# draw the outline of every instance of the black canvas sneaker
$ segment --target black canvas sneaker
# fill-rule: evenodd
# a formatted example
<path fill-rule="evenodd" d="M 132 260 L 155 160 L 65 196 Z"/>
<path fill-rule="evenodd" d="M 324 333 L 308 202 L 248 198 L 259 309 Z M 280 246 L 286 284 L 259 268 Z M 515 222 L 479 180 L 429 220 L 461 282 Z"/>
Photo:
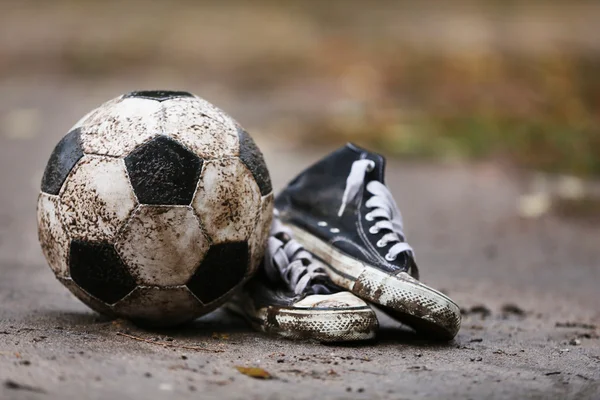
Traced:
<path fill-rule="evenodd" d="M 256 276 L 226 305 L 231 310 L 245 317 L 256 330 L 292 339 L 313 339 L 325 342 L 334 342 L 364 340 L 373 338 L 378 327 L 378 322 L 375 314 L 368 304 L 351 293 L 341 289 L 333 284 L 327 275 L 321 262 L 313 259 L 312 255 L 293 239 L 290 231 L 275 217 L 272 226 L 264 261 Z"/>
<path fill-rule="evenodd" d="M 420 333 L 435 339 L 450 340 L 458 333 L 461 320 L 459 308 L 450 298 L 420 282 L 413 250 L 405 241 L 402 217 L 393 197 L 384 183 L 385 158 L 349 143 L 307 169 L 294 179 L 276 198 L 275 207 L 280 214 L 281 221 L 292 231 L 296 239 L 317 258 L 323 261 L 325 270 L 334 283 L 350 291 L 366 301 L 374 303 L 401 322 L 410 326 Z"/>

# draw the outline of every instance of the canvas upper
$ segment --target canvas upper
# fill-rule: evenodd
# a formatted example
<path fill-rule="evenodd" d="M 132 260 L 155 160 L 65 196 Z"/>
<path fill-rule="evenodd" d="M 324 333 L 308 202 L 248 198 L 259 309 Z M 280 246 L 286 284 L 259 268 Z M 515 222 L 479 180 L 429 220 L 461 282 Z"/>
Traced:
<path fill-rule="evenodd" d="M 275 199 L 275 207 L 278 211 L 283 222 L 295 225 L 350 256 L 367 263 L 393 275 L 403 272 L 408 273 L 417 280 L 419 276 L 412 249 L 406 244 L 402 226 L 402 219 L 398 208 L 385 186 L 385 158 L 379 154 L 368 151 L 353 144 L 347 144 L 311 166 L 295 178 Z M 378 208 L 383 209 L 376 213 L 377 217 L 373 218 L 373 211 Z M 383 224 L 388 228 L 373 228 Z M 355 192 L 348 193 L 350 185 Z M 374 196 L 379 199 L 369 202 Z M 372 207 L 375 202 L 379 207 Z"/>

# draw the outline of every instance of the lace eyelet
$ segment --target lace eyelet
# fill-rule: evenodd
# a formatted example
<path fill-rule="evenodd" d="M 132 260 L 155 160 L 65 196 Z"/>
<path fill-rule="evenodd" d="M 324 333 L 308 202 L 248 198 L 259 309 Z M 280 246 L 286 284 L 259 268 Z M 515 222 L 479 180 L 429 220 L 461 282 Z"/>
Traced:
<path fill-rule="evenodd" d="M 375 226 L 373 226 L 369 228 L 369 233 L 370 233 L 374 235 L 379 233 L 379 229 Z"/>
<path fill-rule="evenodd" d="M 377 245 L 378 248 L 382 248 L 386 246 L 387 246 L 387 242 L 383 241 L 384 240 L 379 240 L 376 245 Z"/>
<path fill-rule="evenodd" d="M 369 213 L 368 212 L 365 216 L 365 219 L 370 222 L 372 222 L 374 219 L 374 217 Z"/>
<path fill-rule="evenodd" d="M 385 255 L 385 259 L 390 262 L 391 262 L 395 261 L 397 257 L 395 256 L 390 256 L 389 252 L 388 254 Z"/>

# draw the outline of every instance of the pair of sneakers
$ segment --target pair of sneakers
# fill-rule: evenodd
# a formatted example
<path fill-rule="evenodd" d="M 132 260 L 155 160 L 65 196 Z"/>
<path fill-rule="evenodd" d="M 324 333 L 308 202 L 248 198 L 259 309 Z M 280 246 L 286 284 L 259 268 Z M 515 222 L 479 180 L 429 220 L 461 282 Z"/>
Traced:
<path fill-rule="evenodd" d="M 370 339 L 374 337 L 378 328 L 378 319 L 369 304 L 377 306 L 392 317 L 416 330 L 420 334 L 437 340 L 451 340 L 459 331 L 461 319 L 459 307 L 449 298 L 419 281 L 419 273 L 412 248 L 406 243 L 401 213 L 384 181 L 385 160 L 382 156 L 349 144 L 327 156 L 301 173 L 276 197 L 274 217 L 263 263 L 256 275 L 230 303 L 230 308 L 246 317 L 257 330 L 290 338 L 303 338 L 324 341 L 349 341 Z"/>

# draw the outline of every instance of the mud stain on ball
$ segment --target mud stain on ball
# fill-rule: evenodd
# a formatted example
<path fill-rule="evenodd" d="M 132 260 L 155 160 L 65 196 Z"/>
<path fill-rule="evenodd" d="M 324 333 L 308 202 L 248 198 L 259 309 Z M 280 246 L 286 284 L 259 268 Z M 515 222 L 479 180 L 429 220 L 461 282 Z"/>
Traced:
<path fill-rule="evenodd" d="M 204 159 L 211 159 L 236 156 L 239 154 L 239 141 L 234 122 L 224 117 L 217 120 L 206 115 L 212 112 L 201 102 L 196 98 L 181 98 L 164 102 L 164 117 L 163 134 L 173 138 L 180 142 L 200 157 Z"/>
<path fill-rule="evenodd" d="M 37 212 L 38 226 L 38 235 L 42 250 L 50 267 L 57 277 L 65 277 L 68 273 L 68 262 L 69 236 L 60 219 L 60 202 L 59 197 L 41 193 L 38 200 Z"/>
<path fill-rule="evenodd" d="M 161 103 L 150 99 L 134 98 L 126 98 L 108 102 L 99 108 L 85 120 L 80 123 L 82 144 L 84 151 L 88 154 L 106 155 L 116 157 L 120 157 L 126 155 L 136 147 L 162 132 L 163 114 Z"/>
<path fill-rule="evenodd" d="M 169 108 L 173 106 L 173 104 L 180 102 L 180 104 L 193 104 L 194 109 L 201 115 L 205 116 L 225 126 L 229 129 L 231 128 L 235 130 L 235 126 L 240 125 L 231 116 L 221 109 L 204 99 L 195 95 L 193 99 L 181 99 L 171 100 L 164 103 L 165 108 Z"/>
<path fill-rule="evenodd" d="M 247 240 L 253 232 L 260 206 L 261 198 L 259 188 L 250 172 L 238 158 L 228 158 L 230 159 L 211 160 L 205 163 L 196 195 L 193 202 L 193 207 L 200 218 L 204 227 L 209 234 L 213 243 L 222 243 Z"/>
<path fill-rule="evenodd" d="M 159 285 L 163 286 L 182 285 L 187 282 L 201 262 L 210 245 L 209 240 L 202 231 L 198 220 L 191 207 L 153 206 L 142 205 L 138 208 L 117 241 L 116 247 L 118 252 L 129 267 L 130 272 L 140 285 Z"/>
<path fill-rule="evenodd" d="M 74 239 L 103 241 L 101 240 L 112 240 L 119 229 L 132 213 L 137 202 L 127 176 L 124 163 L 122 159 L 94 156 L 84 156 L 64 185 L 61 195 L 61 210 L 63 222 Z"/>

